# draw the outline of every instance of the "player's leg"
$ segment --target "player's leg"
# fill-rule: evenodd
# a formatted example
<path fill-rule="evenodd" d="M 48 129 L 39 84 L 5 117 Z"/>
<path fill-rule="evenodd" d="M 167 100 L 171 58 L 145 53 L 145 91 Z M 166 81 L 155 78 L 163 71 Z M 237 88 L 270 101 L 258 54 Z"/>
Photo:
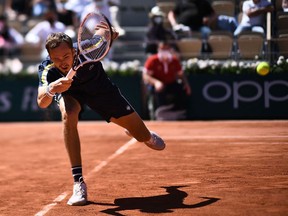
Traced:
<path fill-rule="evenodd" d="M 140 117 L 136 112 L 127 115 L 125 115 L 117 119 L 112 117 L 110 121 L 126 129 L 126 133 L 130 136 L 134 137 L 137 141 L 142 142 L 143 142 L 149 147 L 155 150 L 162 150 L 165 148 L 165 144 L 163 140 L 154 132 L 148 130 L 148 129 L 141 118 Z"/>
<path fill-rule="evenodd" d="M 142 142 L 148 141 L 150 138 L 151 137 L 150 132 L 140 117 L 136 112 L 133 112 L 133 113 L 121 117 L 116 119 L 116 118 L 111 117 L 110 121 L 128 130 L 130 133 L 137 141 Z"/>
<path fill-rule="evenodd" d="M 63 130 L 64 140 L 66 148 L 70 161 L 70 163 L 72 167 L 81 165 L 82 161 L 81 160 L 81 152 L 80 141 L 77 127 L 78 123 L 78 117 L 81 110 L 81 107 L 79 103 L 74 99 L 70 96 L 64 96 L 59 102 L 59 108 L 60 108 L 63 125 Z"/>
<path fill-rule="evenodd" d="M 59 101 L 59 107 L 61 112 L 63 127 L 64 140 L 71 166 L 72 173 L 74 182 L 73 189 L 73 193 L 71 197 L 66 204 L 73 205 L 85 205 L 87 201 L 87 188 L 82 175 L 81 149 L 79 135 L 77 127 L 78 123 L 78 117 L 81 110 L 81 105 L 75 99 L 70 96 L 63 96 Z"/>

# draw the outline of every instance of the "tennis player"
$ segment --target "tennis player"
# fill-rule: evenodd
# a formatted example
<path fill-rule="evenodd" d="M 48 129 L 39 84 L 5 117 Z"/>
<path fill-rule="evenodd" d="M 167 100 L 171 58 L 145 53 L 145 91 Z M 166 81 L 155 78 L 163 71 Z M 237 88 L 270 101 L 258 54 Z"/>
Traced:
<path fill-rule="evenodd" d="M 156 133 L 149 131 L 145 124 L 128 101 L 124 97 L 118 88 L 107 76 L 102 66 L 101 62 L 90 62 L 79 68 L 72 80 L 65 77 L 72 66 L 74 57 L 76 53 L 75 46 L 72 42 L 71 38 L 64 33 L 53 33 L 48 36 L 45 47 L 50 55 L 39 66 L 39 72 L 38 70 L 39 79 L 38 96 L 37 100 L 39 107 L 46 108 L 52 103 L 53 99 L 58 103 L 62 118 L 64 140 L 67 152 L 70 160 L 73 178 L 74 180 L 73 193 L 67 204 L 70 205 L 85 205 L 87 202 L 87 188 L 82 173 L 82 166 L 80 140 L 77 128 L 79 115 L 84 105 L 88 106 L 94 111 L 101 115 L 108 123 L 112 122 L 124 128 L 127 135 L 134 137 L 137 141 L 142 142 L 154 150 L 163 150 L 165 147 L 165 143 Z M 117 37 L 117 32 L 114 31 L 112 39 Z"/>

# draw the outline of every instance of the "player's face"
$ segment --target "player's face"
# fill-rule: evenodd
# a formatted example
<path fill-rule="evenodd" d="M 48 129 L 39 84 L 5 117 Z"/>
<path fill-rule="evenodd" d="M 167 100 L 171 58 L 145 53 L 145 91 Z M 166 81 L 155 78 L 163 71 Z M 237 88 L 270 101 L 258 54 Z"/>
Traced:
<path fill-rule="evenodd" d="M 62 73 L 67 74 L 72 66 L 75 53 L 75 51 L 74 49 L 69 47 L 67 43 L 63 42 L 58 47 L 51 49 L 49 53 L 50 57 L 54 64 L 56 68 L 58 68 Z"/>

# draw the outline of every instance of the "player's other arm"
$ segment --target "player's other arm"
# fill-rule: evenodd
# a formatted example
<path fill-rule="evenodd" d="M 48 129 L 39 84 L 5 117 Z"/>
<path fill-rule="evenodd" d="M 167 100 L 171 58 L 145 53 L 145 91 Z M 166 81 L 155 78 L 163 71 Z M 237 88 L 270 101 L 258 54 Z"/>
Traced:
<path fill-rule="evenodd" d="M 53 100 L 54 95 L 57 93 L 59 94 L 66 91 L 70 88 L 71 85 L 73 80 L 65 77 L 64 77 L 50 83 L 49 85 L 41 86 L 38 87 L 38 93 L 37 102 L 40 108 L 46 108 L 50 105 Z"/>

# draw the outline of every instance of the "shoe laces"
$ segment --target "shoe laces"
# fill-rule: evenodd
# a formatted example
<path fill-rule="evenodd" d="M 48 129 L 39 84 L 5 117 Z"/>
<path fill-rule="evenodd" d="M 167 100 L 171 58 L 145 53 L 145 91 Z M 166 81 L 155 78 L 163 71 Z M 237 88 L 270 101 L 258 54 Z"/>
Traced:
<path fill-rule="evenodd" d="M 156 145 L 157 143 L 158 136 L 153 133 L 151 133 L 152 140 L 149 141 L 150 144 L 152 144 Z"/>
<path fill-rule="evenodd" d="M 85 195 L 86 191 L 85 184 L 83 180 L 80 181 L 80 178 L 78 183 L 77 181 L 74 186 L 74 192 L 75 194 L 80 196 Z"/>

